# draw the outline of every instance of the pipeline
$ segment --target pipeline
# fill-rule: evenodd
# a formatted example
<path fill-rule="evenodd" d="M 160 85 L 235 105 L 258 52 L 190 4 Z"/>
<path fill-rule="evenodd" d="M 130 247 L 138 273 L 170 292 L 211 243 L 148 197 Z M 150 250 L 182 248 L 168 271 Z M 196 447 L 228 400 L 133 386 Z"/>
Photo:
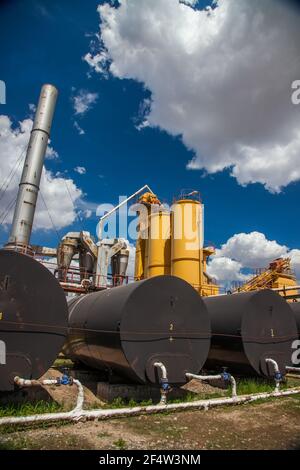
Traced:
<path fill-rule="evenodd" d="M 18 377 L 15 377 L 14 382 L 17 386 L 25 388 L 32 387 L 41 386 L 45 386 L 54 385 L 59 386 L 63 385 L 64 386 L 68 385 L 72 386 L 73 384 L 77 386 L 78 390 L 76 405 L 70 412 L 66 413 L 60 413 L 63 414 L 70 414 L 71 416 L 80 414 L 82 411 L 84 403 L 84 390 L 82 385 L 80 381 L 76 379 L 74 379 L 68 375 L 65 374 L 55 379 L 35 380 L 29 380 Z M 33 416 L 39 416 L 38 414 Z M 40 416 L 46 416 L 45 414 Z M 53 414 L 49 414 L 50 416 Z"/>
<path fill-rule="evenodd" d="M 161 362 L 156 362 L 153 366 L 161 370 L 162 375 L 160 379 L 161 388 L 161 392 L 160 405 L 165 405 L 167 402 L 167 395 L 171 389 L 169 383 L 169 381 L 166 366 Z"/>
<path fill-rule="evenodd" d="M 274 368 L 275 373 L 274 377 L 275 383 L 275 392 L 279 391 L 280 389 L 280 384 L 283 380 L 283 377 L 280 371 L 278 363 L 273 359 L 271 358 L 266 358 L 265 361 L 267 364 L 271 364 Z"/>
<path fill-rule="evenodd" d="M 287 372 L 292 372 L 298 374 L 300 374 L 300 368 L 296 367 L 293 367 L 287 366 L 286 369 Z"/>
<path fill-rule="evenodd" d="M 232 387 L 232 397 L 233 399 L 237 397 L 237 386 L 235 378 L 230 374 L 228 372 L 224 372 L 221 374 L 217 375 L 205 376 L 195 375 L 190 373 L 186 373 L 186 377 L 189 379 L 193 379 L 201 381 L 207 381 L 222 380 L 226 383 L 230 382 Z"/>
<path fill-rule="evenodd" d="M 0 426 L 7 425 L 22 425 L 49 422 L 74 422 L 82 420 L 102 420 L 116 418 L 137 416 L 142 414 L 146 415 L 162 413 L 167 411 L 172 412 L 207 409 L 228 405 L 234 405 L 250 403 L 263 399 L 292 396 L 300 394 L 300 387 L 283 391 L 276 391 L 250 395 L 246 395 L 228 398 L 219 398 L 208 400 L 202 400 L 191 402 L 175 404 L 144 406 L 128 408 L 105 410 L 89 410 L 75 409 L 70 412 L 66 412 L 38 415 L 23 417 L 0 418 Z"/>

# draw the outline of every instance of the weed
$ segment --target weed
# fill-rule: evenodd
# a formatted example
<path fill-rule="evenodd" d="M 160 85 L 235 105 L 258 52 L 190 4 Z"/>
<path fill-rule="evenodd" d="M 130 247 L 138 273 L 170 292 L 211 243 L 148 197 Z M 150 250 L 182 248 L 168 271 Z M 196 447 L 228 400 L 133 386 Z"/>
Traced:
<path fill-rule="evenodd" d="M 37 414 L 52 413 L 60 411 L 64 408 L 55 402 L 49 402 L 41 401 L 34 404 L 28 402 L 20 405 L 16 405 L 0 406 L 0 417 L 11 417 L 36 415 Z"/>
<path fill-rule="evenodd" d="M 125 440 L 121 438 L 119 439 L 112 444 L 119 450 L 123 450 L 127 449 L 127 444 Z"/>

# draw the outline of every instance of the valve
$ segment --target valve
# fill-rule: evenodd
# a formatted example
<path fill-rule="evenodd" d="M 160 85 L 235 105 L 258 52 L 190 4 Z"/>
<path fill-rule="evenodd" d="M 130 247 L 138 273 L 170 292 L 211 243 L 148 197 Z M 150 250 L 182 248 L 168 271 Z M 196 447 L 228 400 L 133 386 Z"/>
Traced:
<path fill-rule="evenodd" d="M 279 372 L 276 372 L 274 377 L 276 381 L 281 382 L 283 382 L 283 377 L 282 373 L 278 371 Z"/>
<path fill-rule="evenodd" d="M 70 372 L 68 368 L 64 368 L 62 371 L 63 375 L 62 376 L 57 378 L 57 385 L 70 385 L 70 387 L 73 383 L 73 377 L 70 376 Z"/>
<path fill-rule="evenodd" d="M 172 389 L 171 388 L 168 382 L 168 379 L 164 378 L 160 378 L 162 379 L 160 381 L 162 390 L 167 393 L 168 392 Z"/>
<path fill-rule="evenodd" d="M 228 372 L 226 367 L 223 367 L 222 378 L 225 382 L 229 382 L 231 379 L 231 374 Z"/>

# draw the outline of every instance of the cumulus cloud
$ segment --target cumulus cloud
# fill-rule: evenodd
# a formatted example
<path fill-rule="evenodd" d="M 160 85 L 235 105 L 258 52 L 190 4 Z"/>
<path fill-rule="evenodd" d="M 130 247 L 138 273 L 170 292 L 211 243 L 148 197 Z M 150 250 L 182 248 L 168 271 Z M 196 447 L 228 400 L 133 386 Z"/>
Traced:
<path fill-rule="evenodd" d="M 245 282 L 249 277 L 241 272 L 243 265 L 240 263 L 229 258 L 221 256 L 214 256 L 208 265 L 207 269 L 207 273 L 219 283 L 230 282 L 236 281 Z"/>
<path fill-rule="evenodd" d="M 109 73 L 121 79 L 133 79 L 143 84 L 151 93 L 151 105 L 143 121 L 152 127 L 157 126 L 176 136 L 180 136 L 187 147 L 194 151 L 195 157 L 187 164 L 190 170 L 202 169 L 211 174 L 228 168 L 241 185 L 259 182 L 272 192 L 278 192 L 285 186 L 300 179 L 300 116 L 298 107 L 293 105 L 291 98 L 293 81 L 299 78 L 299 46 L 300 39 L 299 16 L 288 3 L 281 0 L 216 0 L 212 8 L 201 10 L 190 7 L 196 3 L 192 0 L 129 0 L 120 0 L 120 7 L 107 4 L 98 6 L 101 22 L 98 51 L 86 54 L 85 59 L 96 72 L 104 74 Z"/>
<path fill-rule="evenodd" d="M 296 275 L 298 280 L 300 281 L 300 250 L 298 249 L 293 249 L 288 254 L 291 259 L 292 267 Z"/>
<path fill-rule="evenodd" d="M 81 175 L 87 174 L 86 173 L 86 168 L 81 166 L 78 166 L 74 168 L 74 171 Z"/>
<path fill-rule="evenodd" d="M 226 257 L 231 258 L 240 263 L 245 267 L 252 268 L 261 268 L 266 266 L 271 261 L 286 255 L 288 251 L 287 247 L 283 245 L 279 245 L 276 241 L 271 241 L 267 239 L 265 235 L 259 232 L 253 232 L 248 234 L 244 233 L 237 234 L 230 238 L 226 243 L 222 245 L 220 250 L 217 250 L 217 257 Z"/>
<path fill-rule="evenodd" d="M 74 121 L 74 126 L 77 131 L 78 131 L 79 135 L 83 135 L 85 134 L 85 130 L 79 125 L 77 121 Z"/>
<path fill-rule="evenodd" d="M 267 268 L 270 262 L 278 258 L 285 258 L 289 257 L 291 260 L 291 265 L 298 279 L 300 279 L 300 250 L 296 249 L 290 250 L 287 246 L 278 244 L 276 241 L 268 240 L 265 235 L 259 232 L 253 232 L 248 234 L 244 233 L 236 234 L 232 237 L 216 251 L 216 255 L 212 257 L 208 265 L 208 274 L 217 279 L 219 283 L 227 284 L 234 281 L 245 281 L 250 277 L 249 270 L 253 272 L 254 268 Z"/>
<path fill-rule="evenodd" d="M 14 204 L 16 198 L 23 165 L 33 123 L 31 119 L 26 119 L 20 122 L 18 126 L 14 126 L 12 122 L 8 116 L 0 115 L 0 169 L 1 183 L 0 202 L 1 224 L 9 224 L 12 219 Z M 54 175 L 51 171 L 44 169 L 42 174 L 41 183 L 41 196 L 38 200 L 34 223 L 34 229 L 53 229 L 52 221 L 58 230 L 69 225 L 76 219 L 76 205 L 83 195 L 72 179 L 65 178 L 60 175 Z M 47 152 L 48 157 L 52 158 L 57 156 L 56 152 L 52 147 L 48 147 Z M 66 188 L 67 184 L 69 195 Z M 52 220 L 50 221 L 49 212 Z"/>
<path fill-rule="evenodd" d="M 72 97 L 73 104 L 74 110 L 76 115 L 83 115 L 87 113 L 93 106 L 96 102 L 98 98 L 98 94 L 96 93 L 92 93 L 86 90 L 80 90 L 76 95 Z"/>

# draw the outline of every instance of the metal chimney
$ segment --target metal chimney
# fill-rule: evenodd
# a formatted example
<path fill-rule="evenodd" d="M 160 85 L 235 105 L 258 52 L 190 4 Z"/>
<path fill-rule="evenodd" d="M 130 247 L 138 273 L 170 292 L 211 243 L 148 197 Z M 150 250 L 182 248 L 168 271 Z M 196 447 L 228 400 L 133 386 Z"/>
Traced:
<path fill-rule="evenodd" d="M 39 188 L 44 160 L 47 148 L 58 92 L 56 88 L 52 85 L 46 84 L 42 88 L 34 122 L 28 147 L 22 175 L 19 187 L 18 195 L 14 213 L 13 221 L 10 235 L 8 245 L 18 245 L 25 246 L 29 245 Z"/>

